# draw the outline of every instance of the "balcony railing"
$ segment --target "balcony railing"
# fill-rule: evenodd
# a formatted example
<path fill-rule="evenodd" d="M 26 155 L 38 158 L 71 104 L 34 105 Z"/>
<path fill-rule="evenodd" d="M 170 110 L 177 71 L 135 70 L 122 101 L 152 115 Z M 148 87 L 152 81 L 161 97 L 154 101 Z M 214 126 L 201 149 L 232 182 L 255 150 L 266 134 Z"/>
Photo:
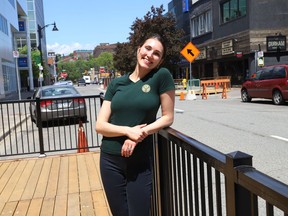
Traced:
<path fill-rule="evenodd" d="M 250 216 L 259 215 L 288 215 L 288 185 L 282 183 L 253 168 L 252 163 L 252 156 L 246 153 L 236 151 L 229 154 L 224 154 L 171 128 L 160 130 L 154 137 L 155 151 L 155 164 L 153 186 L 152 207 L 151 211 L 152 215 L 175 215 L 179 216 L 206 215 Z M 78 132 L 79 126 L 78 122 L 68 121 L 52 123 L 47 125 L 37 125 L 31 121 L 29 107 L 32 101 L 38 103 L 42 101 L 23 100 L 19 101 L 12 101 L 0 102 L 0 158 L 7 159 L 21 158 L 32 154 L 39 156 L 61 153 L 74 153 L 79 149 L 78 142 Z M 95 128 L 96 117 L 101 105 L 101 95 L 83 96 L 86 102 L 87 112 L 87 122 L 83 125 L 88 144 L 87 148 L 99 148 L 101 136 L 96 133 Z"/>

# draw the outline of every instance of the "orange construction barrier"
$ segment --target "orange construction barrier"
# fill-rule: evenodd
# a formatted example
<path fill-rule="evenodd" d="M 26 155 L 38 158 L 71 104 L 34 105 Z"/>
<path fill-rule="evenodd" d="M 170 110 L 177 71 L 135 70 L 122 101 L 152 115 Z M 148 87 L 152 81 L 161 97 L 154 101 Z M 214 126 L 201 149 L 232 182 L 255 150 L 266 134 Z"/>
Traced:
<path fill-rule="evenodd" d="M 207 92 L 206 85 L 204 84 L 202 84 L 203 91 L 202 94 L 202 99 L 207 99 Z"/>
<path fill-rule="evenodd" d="M 227 89 L 225 81 L 223 84 L 222 98 L 223 100 L 223 98 L 227 99 Z"/>
<path fill-rule="evenodd" d="M 83 125 L 82 121 L 79 121 L 78 137 L 78 149 L 77 153 L 88 152 L 89 152 L 87 139 L 85 133 L 83 126 Z"/>
<path fill-rule="evenodd" d="M 180 95 L 180 100 L 185 100 L 185 97 L 184 92 L 181 92 Z"/>

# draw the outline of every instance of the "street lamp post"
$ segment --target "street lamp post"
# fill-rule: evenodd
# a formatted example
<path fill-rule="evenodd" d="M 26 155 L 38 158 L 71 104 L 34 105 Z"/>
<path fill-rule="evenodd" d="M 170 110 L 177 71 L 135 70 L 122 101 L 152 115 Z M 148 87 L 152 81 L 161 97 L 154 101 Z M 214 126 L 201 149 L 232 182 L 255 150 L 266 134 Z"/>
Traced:
<path fill-rule="evenodd" d="M 58 29 L 55 22 L 50 24 L 44 25 L 42 28 L 38 23 L 38 29 L 37 27 L 38 35 L 38 41 L 39 39 L 38 49 L 40 53 L 40 62 L 41 66 L 39 66 L 40 72 L 39 79 L 40 77 L 40 86 L 42 86 L 42 82 L 43 74 L 42 76 L 43 64 L 42 47 L 41 42 L 42 34 L 42 30 L 49 26 L 53 25 L 53 27 L 52 31 L 58 31 Z"/>

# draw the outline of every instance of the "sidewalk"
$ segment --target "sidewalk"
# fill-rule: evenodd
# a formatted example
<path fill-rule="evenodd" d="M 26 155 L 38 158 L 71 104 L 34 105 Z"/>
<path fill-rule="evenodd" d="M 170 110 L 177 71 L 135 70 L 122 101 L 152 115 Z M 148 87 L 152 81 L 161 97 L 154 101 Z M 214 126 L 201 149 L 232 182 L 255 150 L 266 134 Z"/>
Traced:
<path fill-rule="evenodd" d="M 19 96 L 18 92 L 14 92 L 12 93 L 11 93 L 7 95 L 4 96 L 6 97 L 0 98 L 1 103 L 2 102 L 4 101 L 19 100 Z M 21 94 L 21 100 L 24 100 L 33 95 L 34 91 L 22 91 Z"/>

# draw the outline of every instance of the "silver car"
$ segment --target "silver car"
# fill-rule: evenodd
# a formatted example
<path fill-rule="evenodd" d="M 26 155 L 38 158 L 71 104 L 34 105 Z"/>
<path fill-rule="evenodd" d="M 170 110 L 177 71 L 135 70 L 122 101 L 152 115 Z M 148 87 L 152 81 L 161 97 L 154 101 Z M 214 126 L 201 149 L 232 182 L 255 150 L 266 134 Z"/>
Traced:
<path fill-rule="evenodd" d="M 53 84 L 54 85 L 73 85 L 73 82 L 70 80 L 60 80 L 62 81 L 58 81 Z"/>
<path fill-rule="evenodd" d="M 71 118 L 78 119 L 82 120 L 82 122 L 87 122 L 87 116 L 85 98 L 81 97 L 80 93 L 72 86 L 66 85 L 68 86 L 58 85 L 51 85 L 49 86 L 43 86 L 36 90 L 31 99 L 33 99 L 36 101 L 31 102 L 30 107 L 31 120 L 37 124 L 37 115 L 36 98 L 40 98 L 40 103 L 41 121 L 44 122 Z"/>

